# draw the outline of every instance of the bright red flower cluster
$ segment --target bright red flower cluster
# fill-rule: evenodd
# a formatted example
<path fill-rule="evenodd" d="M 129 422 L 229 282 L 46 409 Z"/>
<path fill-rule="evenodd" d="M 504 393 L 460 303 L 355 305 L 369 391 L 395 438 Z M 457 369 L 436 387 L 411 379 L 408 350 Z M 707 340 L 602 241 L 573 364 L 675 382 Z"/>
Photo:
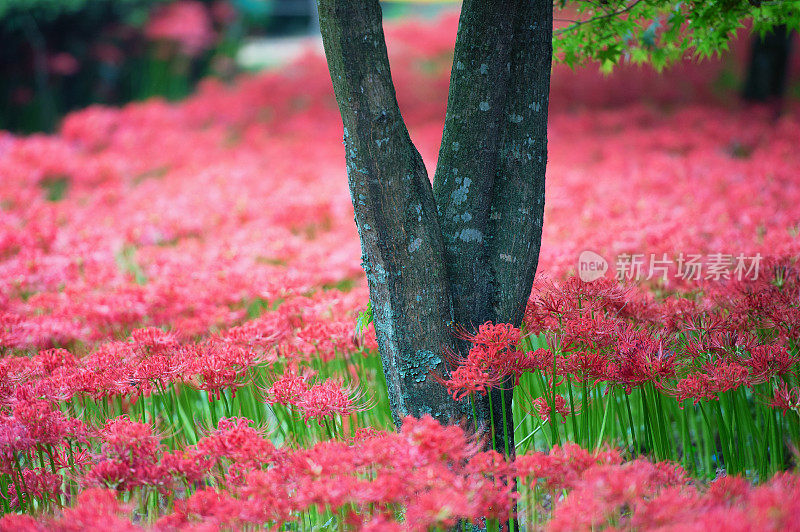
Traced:
<path fill-rule="evenodd" d="M 517 348 L 521 338 L 519 329 L 508 324 L 494 324 L 486 321 L 474 334 L 465 333 L 462 336 L 473 345 L 465 358 L 455 360 L 457 367 L 452 371 L 448 380 L 444 383 L 454 398 L 458 399 L 469 393 L 479 392 L 485 394 L 488 388 L 504 385 L 507 379 L 512 379 L 514 384 L 518 383 L 521 374 L 532 369 L 531 358 Z"/>
<path fill-rule="evenodd" d="M 315 419 L 321 424 L 327 419 L 331 419 L 334 415 L 345 416 L 368 409 L 371 405 L 364 398 L 364 392 L 348 387 L 333 379 L 328 379 L 322 382 L 313 384 L 309 382 L 311 373 L 300 374 L 295 370 L 290 368 L 265 391 L 266 400 L 270 403 L 293 407 L 298 409 L 304 420 Z"/>

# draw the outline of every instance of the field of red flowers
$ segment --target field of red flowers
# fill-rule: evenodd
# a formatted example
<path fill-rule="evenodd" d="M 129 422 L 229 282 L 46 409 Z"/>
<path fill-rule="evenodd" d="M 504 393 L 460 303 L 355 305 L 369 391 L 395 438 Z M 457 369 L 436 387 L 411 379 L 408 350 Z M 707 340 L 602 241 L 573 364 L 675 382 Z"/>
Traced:
<path fill-rule="evenodd" d="M 767 109 L 740 106 L 724 96 L 726 77 L 737 62 L 735 54 L 717 61 L 679 65 L 663 76 L 626 66 L 607 79 L 590 69 L 556 69 L 553 80 L 545 225 L 540 266 L 522 331 L 488 323 L 472 336 L 474 348 L 445 385 L 463 401 L 514 375 L 516 458 L 483 449 L 481 435 L 421 418 L 393 430 L 373 331 L 356 329 L 356 318 L 368 300 L 344 169 L 340 122 L 323 57 L 311 55 L 276 72 L 241 77 L 232 86 L 207 80 L 193 96 L 178 105 L 152 100 L 118 109 L 95 107 L 68 115 L 57 135 L 20 137 L 0 132 L 0 520 L 0 530 L 202 530 L 271 528 L 277 530 L 426 530 L 486 519 L 490 529 L 515 511 L 521 528 L 561 530 L 617 529 L 732 530 L 800 529 L 800 477 L 793 473 L 800 434 L 800 264 L 800 111 L 791 103 L 780 117 Z M 441 134 L 456 20 L 447 18 L 389 27 L 387 37 L 401 108 L 424 159 L 433 167 Z M 583 267 L 588 261 L 608 267 L 604 277 L 589 281 Z"/>

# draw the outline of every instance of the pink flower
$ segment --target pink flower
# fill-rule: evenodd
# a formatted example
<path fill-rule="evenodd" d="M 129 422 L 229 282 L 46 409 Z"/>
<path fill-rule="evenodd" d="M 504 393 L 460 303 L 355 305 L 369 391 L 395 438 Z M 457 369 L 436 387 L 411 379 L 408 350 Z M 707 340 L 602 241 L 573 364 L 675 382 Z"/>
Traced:
<path fill-rule="evenodd" d="M 182 53 L 190 56 L 194 56 L 212 46 L 215 38 L 209 14 L 205 7 L 201 2 L 194 0 L 180 0 L 155 10 L 145 28 L 145 34 L 149 39 L 171 41 L 180 45 Z"/>

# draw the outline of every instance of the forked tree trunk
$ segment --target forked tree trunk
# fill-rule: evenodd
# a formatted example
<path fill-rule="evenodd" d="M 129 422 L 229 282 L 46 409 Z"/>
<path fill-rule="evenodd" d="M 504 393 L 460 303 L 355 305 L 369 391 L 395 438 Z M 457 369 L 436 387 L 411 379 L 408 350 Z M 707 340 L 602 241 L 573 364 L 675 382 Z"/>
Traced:
<path fill-rule="evenodd" d="M 348 177 L 362 249 L 362 258 L 369 285 L 374 321 L 395 422 L 399 424 L 403 416 L 430 414 L 448 424 L 471 416 L 467 402 L 454 402 L 434 375 L 447 376 L 444 351 L 464 352 L 469 348 L 453 336 L 452 323 L 471 329 L 486 321 L 520 324 L 535 272 L 541 239 L 547 137 L 546 132 L 552 50 L 552 2 L 547 0 L 464 1 L 454 56 L 444 133 L 433 188 L 400 114 L 389 69 L 379 3 L 375 0 L 319 0 L 320 26 L 332 81 L 343 122 Z M 513 451 L 513 423 L 505 427 L 496 426 L 493 442 L 496 449 Z M 488 397 L 478 402 L 482 428 L 489 430 Z M 496 421 L 503 417 L 499 390 L 492 395 Z M 511 389 L 503 393 L 510 414 Z"/>

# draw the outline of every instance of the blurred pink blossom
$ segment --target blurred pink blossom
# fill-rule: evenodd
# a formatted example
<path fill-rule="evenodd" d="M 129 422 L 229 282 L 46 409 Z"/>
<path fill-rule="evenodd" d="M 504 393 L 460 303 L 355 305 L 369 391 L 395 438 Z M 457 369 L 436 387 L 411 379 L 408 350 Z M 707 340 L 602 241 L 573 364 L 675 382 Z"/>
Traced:
<path fill-rule="evenodd" d="M 161 40 L 174 42 L 179 44 L 181 52 L 190 56 L 194 56 L 207 49 L 213 45 L 215 37 L 210 16 L 206 8 L 201 2 L 194 0 L 182 0 L 163 7 L 153 12 L 145 28 L 145 34 L 150 40 L 157 41 Z"/>

